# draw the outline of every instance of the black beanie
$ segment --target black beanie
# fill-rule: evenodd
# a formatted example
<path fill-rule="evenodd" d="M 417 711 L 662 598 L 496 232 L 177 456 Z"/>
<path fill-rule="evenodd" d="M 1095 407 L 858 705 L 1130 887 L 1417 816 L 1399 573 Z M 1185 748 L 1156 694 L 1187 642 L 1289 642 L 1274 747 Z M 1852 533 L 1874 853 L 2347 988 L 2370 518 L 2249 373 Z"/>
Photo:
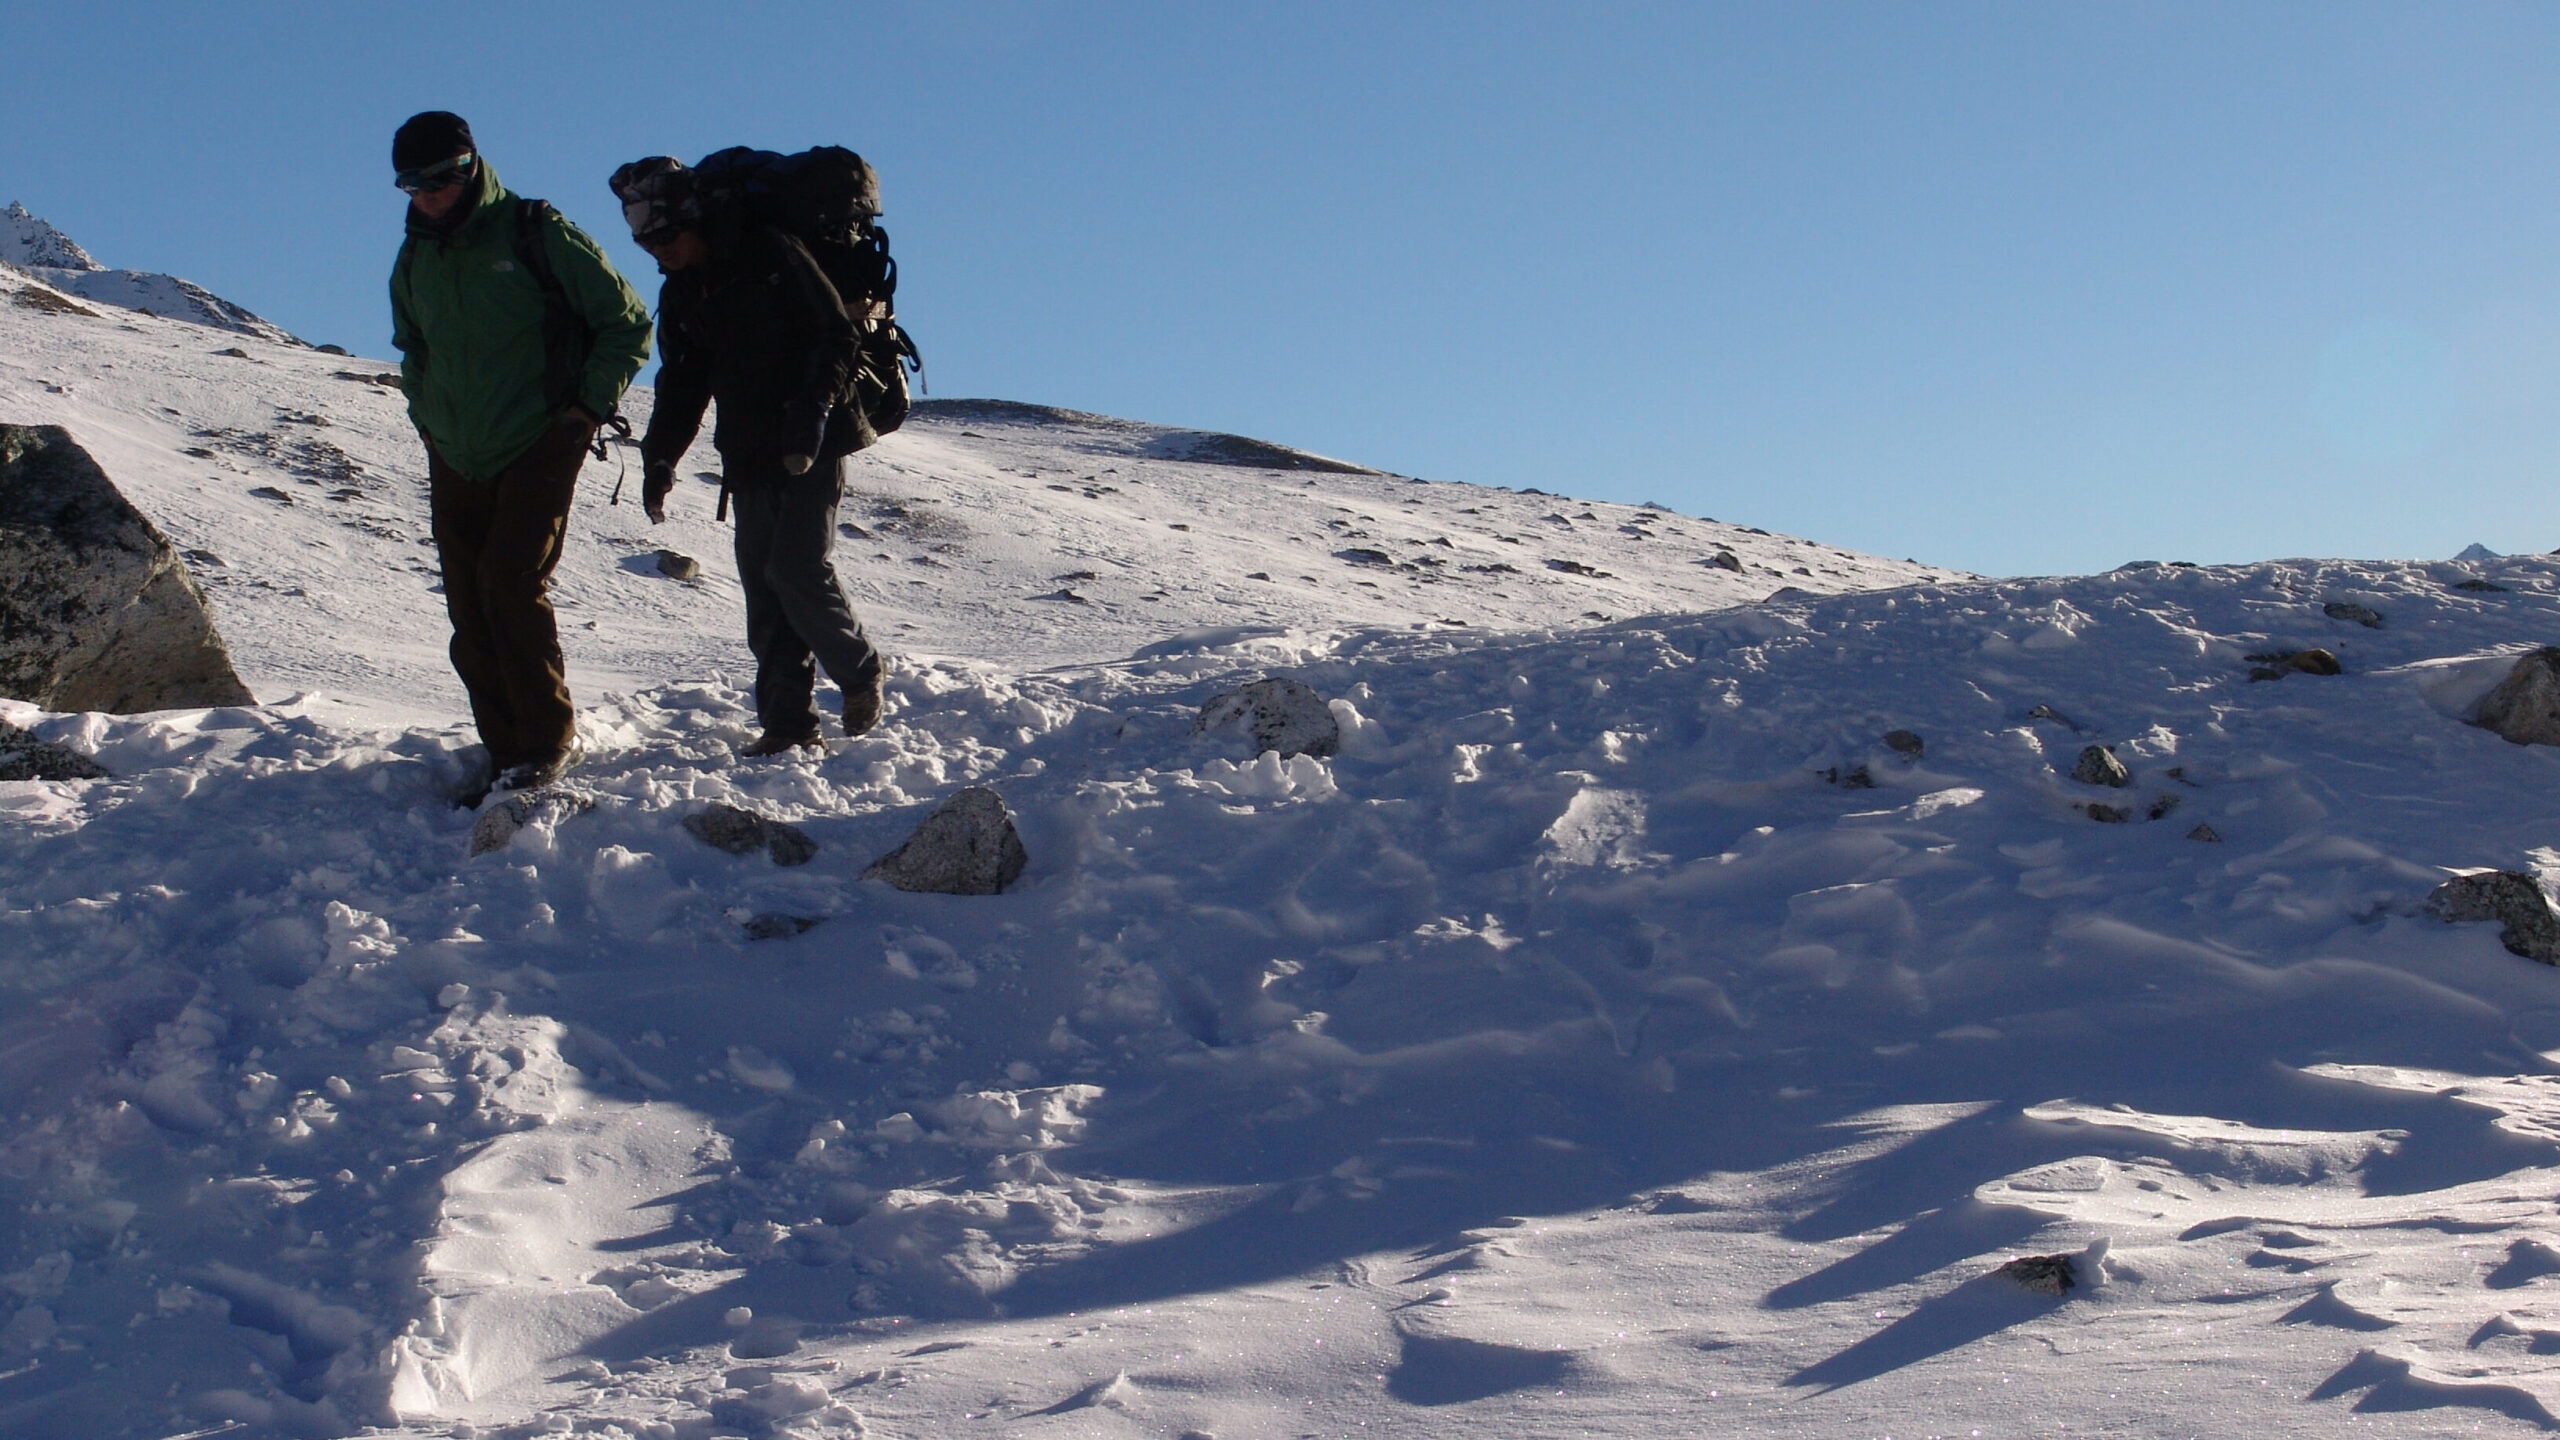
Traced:
<path fill-rule="evenodd" d="M 400 126 L 394 137 L 392 159 L 395 171 L 416 170 L 462 154 L 476 152 L 476 145 L 467 122 L 457 115 L 447 111 L 429 111 L 416 114 Z"/>

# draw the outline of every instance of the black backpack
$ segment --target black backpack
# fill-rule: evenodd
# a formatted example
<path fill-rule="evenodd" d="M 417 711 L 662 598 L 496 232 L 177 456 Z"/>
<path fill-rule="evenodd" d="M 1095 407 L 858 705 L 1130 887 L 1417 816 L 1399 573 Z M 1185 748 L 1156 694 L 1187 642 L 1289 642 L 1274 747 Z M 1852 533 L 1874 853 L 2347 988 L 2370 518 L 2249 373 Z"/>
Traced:
<path fill-rule="evenodd" d="M 853 399 L 876 435 L 896 431 L 910 411 L 909 369 L 922 381 L 923 363 L 915 342 L 894 317 L 897 264 L 890 254 L 888 233 L 874 222 L 881 213 L 877 172 L 856 153 L 839 146 L 822 146 L 790 155 L 738 146 L 714 152 L 693 168 L 705 214 L 732 213 L 786 230 L 806 246 L 855 319 L 859 336 L 851 362 Z"/>

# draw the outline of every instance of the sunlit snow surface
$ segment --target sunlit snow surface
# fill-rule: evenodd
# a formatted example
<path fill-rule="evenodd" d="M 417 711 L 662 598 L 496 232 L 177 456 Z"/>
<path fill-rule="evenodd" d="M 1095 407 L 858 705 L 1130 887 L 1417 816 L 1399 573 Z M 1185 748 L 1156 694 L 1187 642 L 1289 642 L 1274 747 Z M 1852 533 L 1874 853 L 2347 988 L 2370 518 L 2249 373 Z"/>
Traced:
<path fill-rule="evenodd" d="M 2538 1433 L 2560 1412 L 2559 974 L 2417 912 L 2444 867 L 2551 868 L 2559 761 L 2461 723 L 2516 651 L 2556 638 L 2560 566 L 2541 558 L 2135 569 L 2089 579 L 1984 583 L 1669 514 L 1385 477 L 1186 462 L 1179 432 L 995 409 L 926 418 L 858 462 L 839 560 L 894 663 L 884 726 L 811 762 L 751 763 L 735 596 L 704 484 L 657 530 L 591 466 L 561 585 L 593 803 L 467 860 L 474 817 L 442 802 L 462 745 L 413 453 L 376 362 L 315 355 L 170 322 L 0 307 L 0 420 L 62 422 L 185 549 L 263 706 L 147 716 L 0 714 L 99 758 L 112 780 L 0 785 L 0 1428 L 11 1436 L 414 1435 L 2191 1435 Z M 857 876 L 964 783 L 995 785 L 1022 821 L 1031 869 L 998 898 L 907 896 Z M 1271 673 L 1334 697 L 1342 753 L 1283 762 L 1191 728 L 1205 700 Z M 796 869 L 706 848 L 680 822 L 715 800 L 792 821 L 822 847 Z M 2057 1301 L 1989 1276 L 2009 1256 L 2087 1251 L 2103 1271 Z M 2330 647 L 2349 673 L 2252 682 L 2248 655 Z M 2067 778 L 2087 744 L 2113 744 L 2135 783 L 2113 792 Z M 690 584 L 653 573 L 659 544 L 706 562 Z M 748 939 L 760 916 L 819 922 L 791 939 Z"/>

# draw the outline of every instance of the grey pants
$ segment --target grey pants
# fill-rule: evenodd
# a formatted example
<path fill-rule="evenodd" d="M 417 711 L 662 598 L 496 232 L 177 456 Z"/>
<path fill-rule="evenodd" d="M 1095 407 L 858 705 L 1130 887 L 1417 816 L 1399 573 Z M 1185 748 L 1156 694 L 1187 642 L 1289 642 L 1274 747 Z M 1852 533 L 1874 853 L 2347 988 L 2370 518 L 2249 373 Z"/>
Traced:
<path fill-rule="evenodd" d="M 821 722 L 814 702 L 816 670 L 821 664 L 840 689 L 868 688 L 880 674 L 883 663 L 846 598 L 832 564 L 837 512 L 844 484 L 844 463 L 840 459 L 793 478 L 776 467 L 727 467 L 735 516 L 735 553 L 746 606 L 748 645 L 758 664 L 754 694 L 759 723 L 766 734 L 794 738 L 817 735 Z"/>

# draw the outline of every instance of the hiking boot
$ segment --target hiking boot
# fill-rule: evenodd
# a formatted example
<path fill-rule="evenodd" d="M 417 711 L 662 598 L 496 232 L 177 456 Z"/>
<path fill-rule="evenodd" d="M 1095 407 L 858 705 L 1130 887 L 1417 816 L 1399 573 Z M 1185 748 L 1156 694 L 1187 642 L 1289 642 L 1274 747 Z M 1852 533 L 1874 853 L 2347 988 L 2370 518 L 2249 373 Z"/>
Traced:
<path fill-rule="evenodd" d="M 762 758 L 785 754 L 793 750 L 823 751 L 824 743 L 819 734 L 813 732 L 800 736 L 784 736 L 770 733 L 764 734 L 738 752 L 742 758 Z"/>
<path fill-rule="evenodd" d="M 537 788 L 554 783 L 583 760 L 583 746 L 574 736 L 567 746 L 545 759 L 520 762 L 508 766 L 498 774 L 493 788 L 499 791 L 519 791 Z"/>
<path fill-rule="evenodd" d="M 859 684 L 843 692 L 843 725 L 846 736 L 850 738 L 866 733 L 878 723 L 883 707 L 883 675 L 875 673 L 867 684 Z"/>

